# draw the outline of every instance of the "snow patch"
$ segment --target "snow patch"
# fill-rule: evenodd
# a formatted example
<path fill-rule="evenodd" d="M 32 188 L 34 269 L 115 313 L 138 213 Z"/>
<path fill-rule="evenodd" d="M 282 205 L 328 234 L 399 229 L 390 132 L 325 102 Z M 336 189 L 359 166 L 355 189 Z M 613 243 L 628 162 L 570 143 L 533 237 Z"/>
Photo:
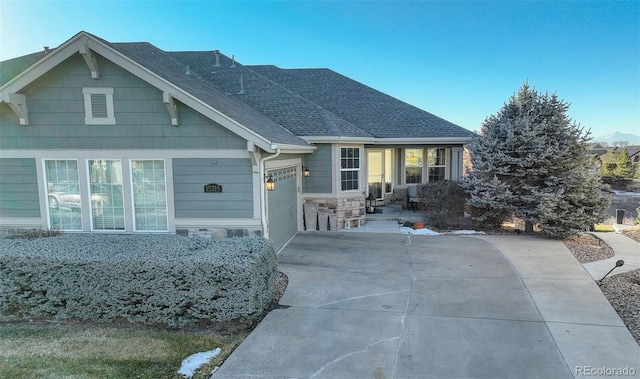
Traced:
<path fill-rule="evenodd" d="M 462 235 L 485 234 L 485 233 L 481 231 L 469 230 L 459 230 L 443 233 L 436 232 L 427 228 L 415 229 L 408 227 L 401 227 L 399 231 L 403 234 L 422 235 L 441 235 L 445 234 Z"/>
<path fill-rule="evenodd" d="M 464 235 L 481 234 L 485 234 L 485 233 L 481 231 L 469 230 L 456 230 L 458 231 L 453 231 L 449 233 L 451 234 L 460 235 Z"/>
<path fill-rule="evenodd" d="M 182 367 L 176 372 L 184 377 L 184 378 L 188 379 L 192 378 L 196 371 L 203 365 L 209 362 L 213 358 L 220 354 L 221 350 L 219 347 L 214 350 L 209 351 L 196 353 L 189 356 L 182 361 Z"/>
<path fill-rule="evenodd" d="M 440 235 L 440 233 L 431 230 L 426 228 L 416 229 L 415 229 L 408 227 L 401 227 L 400 230 L 402 234 L 424 235 Z"/>

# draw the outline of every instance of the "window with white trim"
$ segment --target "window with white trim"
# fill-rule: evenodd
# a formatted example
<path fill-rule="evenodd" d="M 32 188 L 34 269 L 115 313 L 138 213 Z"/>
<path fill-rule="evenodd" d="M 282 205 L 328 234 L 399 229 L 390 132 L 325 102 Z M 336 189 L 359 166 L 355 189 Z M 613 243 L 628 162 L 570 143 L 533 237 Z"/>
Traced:
<path fill-rule="evenodd" d="M 447 152 L 448 148 L 429 148 L 421 149 L 411 148 L 404 150 L 404 162 L 405 184 L 419 184 L 425 182 L 439 181 L 447 179 Z M 426 181 L 423 180 L 426 174 Z"/>
<path fill-rule="evenodd" d="M 446 148 L 435 148 L 433 149 L 428 149 L 427 157 L 428 177 L 428 182 L 437 181 L 441 181 L 446 179 Z"/>
<path fill-rule="evenodd" d="M 88 163 L 90 184 L 89 188 L 91 201 L 91 210 L 92 226 L 93 230 L 125 230 L 124 222 L 125 218 L 124 211 L 122 166 L 120 160 L 89 160 Z"/>
<path fill-rule="evenodd" d="M 83 88 L 85 111 L 85 124 L 115 124 L 116 122 L 114 112 L 113 98 L 114 88 L 92 87 L 88 88 Z"/>
<path fill-rule="evenodd" d="M 165 177 L 164 160 L 133 160 L 131 163 L 131 169 L 133 192 L 135 226 L 135 230 L 140 231 L 166 231 L 168 227 L 167 212 L 167 199 Z"/>
<path fill-rule="evenodd" d="M 342 191 L 352 191 L 359 190 L 360 156 L 360 147 L 341 147 L 341 156 L 340 171 L 341 177 L 340 182 Z"/>
<path fill-rule="evenodd" d="M 422 183 L 423 159 L 423 149 L 405 149 L 405 182 L 408 184 L 415 184 Z"/>
<path fill-rule="evenodd" d="M 82 213 L 80 183 L 78 173 L 78 162 L 75 160 L 44 160 L 45 171 L 46 191 L 48 204 L 49 224 L 49 228 L 61 230 L 78 231 L 82 231 Z"/>

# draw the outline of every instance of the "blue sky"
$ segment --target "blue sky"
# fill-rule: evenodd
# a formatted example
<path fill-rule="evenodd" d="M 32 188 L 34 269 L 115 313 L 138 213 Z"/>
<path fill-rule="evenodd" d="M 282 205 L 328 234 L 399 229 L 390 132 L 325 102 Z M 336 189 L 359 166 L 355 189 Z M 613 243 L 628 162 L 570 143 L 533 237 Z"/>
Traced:
<path fill-rule="evenodd" d="M 14 1 L 0 0 L 0 61 L 59 45 L 82 29 L 112 42 L 147 41 L 164 50 L 219 50 L 245 64 L 272 64 L 285 68 L 327 67 L 471 130 L 478 130 L 486 117 L 497 112 L 525 81 L 541 92 L 553 92 L 570 104 L 569 116 L 597 136 L 617 131 L 640 135 L 640 1 L 296 1 Z"/>

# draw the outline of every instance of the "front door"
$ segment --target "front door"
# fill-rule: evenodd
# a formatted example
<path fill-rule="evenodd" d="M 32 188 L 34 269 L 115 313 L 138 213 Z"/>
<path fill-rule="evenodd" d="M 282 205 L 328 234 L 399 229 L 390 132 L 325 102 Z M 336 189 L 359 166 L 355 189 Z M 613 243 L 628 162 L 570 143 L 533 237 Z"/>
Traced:
<path fill-rule="evenodd" d="M 368 193 L 374 195 L 379 200 L 384 200 L 384 194 L 392 192 L 392 176 L 391 172 L 392 162 L 392 149 L 379 150 L 367 150 L 368 172 Z"/>

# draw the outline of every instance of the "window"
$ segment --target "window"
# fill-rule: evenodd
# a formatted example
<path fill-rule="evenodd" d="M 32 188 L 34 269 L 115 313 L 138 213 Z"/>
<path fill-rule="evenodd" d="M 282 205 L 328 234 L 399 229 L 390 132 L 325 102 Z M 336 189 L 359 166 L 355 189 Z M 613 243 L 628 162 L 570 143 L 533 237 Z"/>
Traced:
<path fill-rule="evenodd" d="M 124 210 L 122 174 L 122 168 L 120 160 L 88 160 L 89 169 L 92 224 L 94 230 L 124 230 Z"/>
<path fill-rule="evenodd" d="M 360 156 L 360 148 L 356 147 L 343 147 L 341 150 L 341 190 L 344 191 L 358 190 L 359 188 Z"/>
<path fill-rule="evenodd" d="M 445 180 L 446 164 L 446 148 L 437 148 L 435 149 L 428 149 L 427 159 L 428 171 L 428 182 Z"/>
<path fill-rule="evenodd" d="M 49 227 L 53 229 L 77 231 L 82 230 L 82 213 L 80 187 L 78 172 L 78 164 L 76 160 L 45 160 L 45 171 L 47 191 L 47 198 L 49 210 Z"/>
<path fill-rule="evenodd" d="M 413 184 L 422 183 L 423 157 L 423 149 L 405 149 L 405 172 L 406 178 L 405 180 L 407 184 Z"/>
<path fill-rule="evenodd" d="M 166 190 L 164 164 L 164 160 L 135 160 L 131 162 L 131 170 L 133 191 L 135 230 L 140 231 L 164 231 L 168 229 Z"/>
<path fill-rule="evenodd" d="M 83 88 L 85 111 L 85 124 L 115 124 L 116 122 L 114 113 L 113 96 L 114 91 L 113 88 Z"/>

